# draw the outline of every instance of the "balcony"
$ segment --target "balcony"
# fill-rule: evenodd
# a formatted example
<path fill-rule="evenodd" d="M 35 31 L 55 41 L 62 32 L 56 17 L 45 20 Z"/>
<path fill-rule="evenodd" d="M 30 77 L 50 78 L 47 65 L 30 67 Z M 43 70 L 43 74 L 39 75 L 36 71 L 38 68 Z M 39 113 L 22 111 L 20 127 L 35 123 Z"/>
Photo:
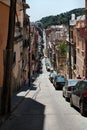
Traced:
<path fill-rule="evenodd" d="M 82 48 L 81 52 L 85 52 L 84 48 L 83 50 Z"/>
<path fill-rule="evenodd" d="M 16 41 L 16 43 L 23 40 L 22 28 L 19 28 L 15 27 L 15 30 L 14 41 Z"/>

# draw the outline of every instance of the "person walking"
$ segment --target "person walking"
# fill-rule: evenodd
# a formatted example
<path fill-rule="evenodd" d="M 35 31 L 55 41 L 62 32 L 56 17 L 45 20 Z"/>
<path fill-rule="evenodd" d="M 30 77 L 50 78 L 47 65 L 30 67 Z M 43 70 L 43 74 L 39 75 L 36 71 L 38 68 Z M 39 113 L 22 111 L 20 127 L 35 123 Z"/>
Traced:
<path fill-rule="evenodd" d="M 81 76 L 79 75 L 78 74 L 77 79 L 81 79 Z"/>

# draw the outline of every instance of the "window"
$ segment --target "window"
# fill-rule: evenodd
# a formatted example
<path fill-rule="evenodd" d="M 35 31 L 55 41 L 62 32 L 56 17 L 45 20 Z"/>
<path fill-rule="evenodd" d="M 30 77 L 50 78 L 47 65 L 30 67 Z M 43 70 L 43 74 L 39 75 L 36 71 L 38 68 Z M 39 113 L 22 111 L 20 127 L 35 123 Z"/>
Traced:
<path fill-rule="evenodd" d="M 80 91 L 84 90 L 85 84 L 86 83 L 82 82 L 80 84 L 79 90 L 82 90 Z"/>
<path fill-rule="evenodd" d="M 21 57 L 23 53 L 23 49 L 21 45 L 20 50 L 20 55 Z"/>
<path fill-rule="evenodd" d="M 82 55 L 84 58 L 84 52 L 82 50 Z"/>
<path fill-rule="evenodd" d="M 77 52 L 80 53 L 80 49 L 78 47 Z"/>
<path fill-rule="evenodd" d="M 17 62 L 16 61 L 16 52 L 14 52 L 13 55 L 13 63 Z"/>
<path fill-rule="evenodd" d="M 82 42 L 82 50 L 84 50 L 84 42 Z"/>

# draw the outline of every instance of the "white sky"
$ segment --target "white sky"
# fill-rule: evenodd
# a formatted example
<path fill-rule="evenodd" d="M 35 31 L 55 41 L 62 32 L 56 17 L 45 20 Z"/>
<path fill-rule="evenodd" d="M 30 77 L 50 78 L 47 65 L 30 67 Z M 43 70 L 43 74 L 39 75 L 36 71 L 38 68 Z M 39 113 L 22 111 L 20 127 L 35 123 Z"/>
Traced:
<path fill-rule="evenodd" d="M 31 9 L 27 9 L 27 13 L 28 13 L 30 17 L 30 21 L 35 21 L 39 20 L 43 17 L 49 16 L 51 15 L 55 15 L 65 12 L 69 11 L 76 8 L 81 8 L 85 7 L 85 0 L 27 0 L 25 1 L 29 4 L 30 8 Z"/>

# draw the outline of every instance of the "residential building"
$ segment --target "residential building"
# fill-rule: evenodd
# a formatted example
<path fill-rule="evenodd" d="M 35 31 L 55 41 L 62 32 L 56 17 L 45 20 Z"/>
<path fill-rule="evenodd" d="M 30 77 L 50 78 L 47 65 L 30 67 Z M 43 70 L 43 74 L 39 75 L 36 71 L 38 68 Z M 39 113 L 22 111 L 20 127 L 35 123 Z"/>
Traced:
<path fill-rule="evenodd" d="M 26 78 L 28 81 L 29 65 L 28 66 L 29 58 L 29 53 L 28 48 L 29 44 L 29 18 L 26 14 L 26 12 L 25 10 L 29 7 L 26 3 L 26 2 L 27 1 L 17 0 L 16 7 L 17 7 L 16 10 L 15 30 L 14 39 L 13 62 L 12 74 L 11 89 L 11 96 L 15 90 L 16 91 L 22 86 L 23 82 L 23 78 L 24 74 L 26 74 Z M 5 65 L 6 48 L 7 42 L 8 31 L 9 17 L 10 1 L 11 0 L 0 0 L 0 18 L 3 18 L 0 21 L 0 103 L 1 101 L 1 92 L 3 88 L 3 81 Z"/>
<path fill-rule="evenodd" d="M 12 87 L 11 91 L 12 93 L 18 89 L 23 85 L 25 81 L 24 81 L 25 79 L 27 83 L 28 81 L 29 66 L 28 61 L 29 63 L 29 49 L 28 51 L 29 45 L 29 17 L 26 13 L 26 9 L 30 7 L 26 4 L 26 1 L 18 0 L 17 0 L 16 7 L 17 7 L 16 10 L 16 14 L 15 29 L 14 43 L 14 47 L 13 62 L 12 80 Z"/>
<path fill-rule="evenodd" d="M 69 21 L 68 34 L 67 40 L 66 38 L 67 44 L 67 60 L 66 58 L 67 64 L 67 77 L 70 78 L 75 78 L 76 76 L 76 23 L 75 14 L 73 14 L 72 13 L 71 18 Z"/>
<path fill-rule="evenodd" d="M 31 26 L 31 56 L 30 60 L 31 68 L 31 77 L 33 78 L 34 77 L 35 78 L 39 70 L 39 62 L 41 59 L 43 51 L 42 50 L 42 45 L 43 33 L 42 35 L 43 31 L 34 23 L 32 23 Z"/>
<path fill-rule="evenodd" d="M 5 50 L 7 42 L 8 27 L 9 17 L 9 0 L 5 1 L 6 0 L 0 0 L 0 104 L 1 102 L 1 93 L 3 85 L 4 70 L 5 56 L 6 53 Z"/>
<path fill-rule="evenodd" d="M 76 69 L 77 73 L 76 71 L 77 75 L 80 75 L 82 78 L 85 74 L 85 39 L 81 36 L 80 32 L 85 26 L 85 15 L 77 17 L 76 24 L 77 33 L 76 38 Z"/>
<path fill-rule="evenodd" d="M 78 74 L 79 75 L 82 77 L 85 75 L 85 61 L 84 63 L 85 59 L 85 39 L 82 37 L 80 32 L 82 31 L 80 30 L 83 30 L 85 26 L 85 15 L 79 16 L 75 19 L 75 18 L 74 14 L 73 14 L 69 24 L 69 37 L 67 41 L 68 45 L 67 46 L 67 65 L 68 65 L 67 69 L 67 73 L 69 78 L 76 78 Z"/>
<path fill-rule="evenodd" d="M 47 38 L 46 36 L 47 44 L 47 50 L 48 54 L 47 52 L 49 59 L 50 57 L 51 64 L 54 69 L 58 72 L 63 72 L 64 71 L 65 74 L 65 71 L 63 70 L 62 70 L 64 67 L 66 63 L 66 54 L 65 56 L 61 56 L 60 54 L 60 50 L 59 47 L 61 43 L 66 41 L 67 35 L 67 27 L 66 27 L 62 25 L 55 25 L 57 26 L 52 26 L 48 28 L 47 27 L 46 34 Z M 64 66 L 60 65 L 63 63 Z M 63 67 L 60 67 L 61 66 Z"/>

